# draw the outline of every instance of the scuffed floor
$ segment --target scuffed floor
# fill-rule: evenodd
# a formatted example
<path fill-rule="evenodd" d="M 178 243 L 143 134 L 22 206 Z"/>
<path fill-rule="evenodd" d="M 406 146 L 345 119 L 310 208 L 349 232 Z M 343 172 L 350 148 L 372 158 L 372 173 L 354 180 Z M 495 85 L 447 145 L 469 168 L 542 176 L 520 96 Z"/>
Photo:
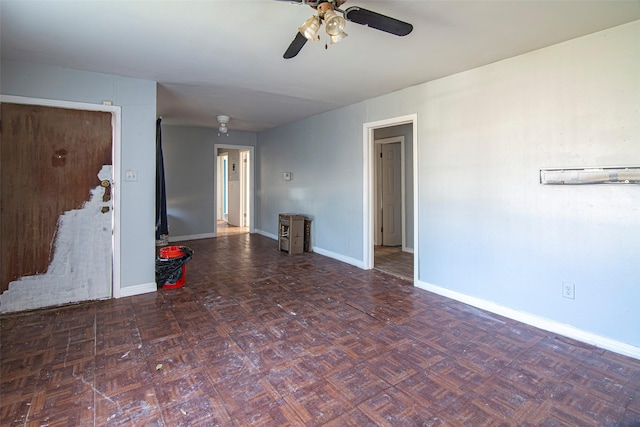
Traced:
<path fill-rule="evenodd" d="M 184 243 L 196 251 L 187 267 L 185 287 L 132 297 L 1 317 L 0 425 L 57 426 L 152 425 L 163 426 L 313 426 L 522 425 L 611 426 L 640 424 L 640 362 L 527 326 L 412 287 L 409 283 L 378 271 L 364 271 L 311 252 L 291 257 L 277 251 L 277 242 L 261 236 L 247 234 Z"/>

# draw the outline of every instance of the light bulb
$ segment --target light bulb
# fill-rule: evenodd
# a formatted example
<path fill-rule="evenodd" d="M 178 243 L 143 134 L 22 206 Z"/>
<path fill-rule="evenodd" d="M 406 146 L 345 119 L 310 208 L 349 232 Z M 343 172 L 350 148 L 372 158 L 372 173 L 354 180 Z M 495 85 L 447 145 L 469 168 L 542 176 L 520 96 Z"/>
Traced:
<path fill-rule="evenodd" d="M 331 10 L 327 10 L 324 14 L 324 18 L 326 27 L 326 32 L 331 36 L 336 36 L 343 32 L 346 25 L 346 20 L 342 17 L 338 15 L 335 11 Z"/>
<path fill-rule="evenodd" d="M 310 41 L 315 41 L 317 34 L 321 24 L 319 17 L 314 15 L 310 18 L 302 25 L 298 29 L 301 34 Z"/>

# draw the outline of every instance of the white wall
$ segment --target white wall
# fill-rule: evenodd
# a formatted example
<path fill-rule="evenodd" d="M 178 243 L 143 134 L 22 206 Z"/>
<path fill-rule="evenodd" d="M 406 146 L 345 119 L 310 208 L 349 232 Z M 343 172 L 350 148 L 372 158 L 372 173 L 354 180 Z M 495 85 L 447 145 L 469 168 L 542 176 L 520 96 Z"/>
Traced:
<path fill-rule="evenodd" d="M 538 179 L 538 169 L 545 167 L 640 165 L 640 21 L 635 22 L 340 109 L 258 134 L 260 161 L 257 227 L 275 235 L 277 212 L 292 211 L 314 214 L 314 244 L 346 258 L 362 261 L 362 123 L 413 114 L 418 115 L 418 179 L 419 285 L 464 296 L 573 327 L 581 331 L 635 347 L 640 355 L 640 316 L 637 309 L 640 288 L 640 187 L 631 185 L 541 186 Z M 563 281 L 576 284 L 576 300 L 561 298 Z M 294 171 L 293 181 L 282 181 L 282 171 Z"/>
<path fill-rule="evenodd" d="M 133 170 L 138 172 L 138 182 L 125 182 L 123 176 L 119 177 L 121 204 L 121 286 L 125 295 L 129 291 L 125 288 L 155 289 L 155 156 L 148 153 L 155 153 L 156 82 L 150 81 L 13 61 L 1 61 L 0 93 L 7 95 L 99 104 L 106 100 L 112 101 L 113 105 L 121 107 L 122 119 L 121 148 L 121 171 Z"/>

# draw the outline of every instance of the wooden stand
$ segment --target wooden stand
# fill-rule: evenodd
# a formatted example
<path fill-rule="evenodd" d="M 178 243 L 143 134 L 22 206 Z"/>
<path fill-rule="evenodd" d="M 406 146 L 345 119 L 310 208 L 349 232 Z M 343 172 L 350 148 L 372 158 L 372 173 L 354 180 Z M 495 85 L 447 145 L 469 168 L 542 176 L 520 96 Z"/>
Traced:
<path fill-rule="evenodd" d="M 302 214 L 279 214 L 278 239 L 279 250 L 288 252 L 291 255 L 304 252 L 305 218 Z"/>

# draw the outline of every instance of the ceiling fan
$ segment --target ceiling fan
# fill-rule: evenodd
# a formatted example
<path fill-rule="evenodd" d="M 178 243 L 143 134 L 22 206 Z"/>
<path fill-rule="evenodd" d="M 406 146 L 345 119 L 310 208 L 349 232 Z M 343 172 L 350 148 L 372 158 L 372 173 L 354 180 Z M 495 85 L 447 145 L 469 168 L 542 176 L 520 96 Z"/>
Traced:
<path fill-rule="evenodd" d="M 347 21 L 353 22 L 399 36 L 406 36 L 414 29 L 411 24 L 357 6 L 353 6 L 343 10 L 339 8 L 347 0 L 280 0 L 309 6 L 317 10 L 317 14 L 310 18 L 298 28 L 299 31 L 283 55 L 286 60 L 295 57 L 308 41 L 314 41 L 319 38 L 318 33 L 323 21 L 325 24 L 326 30 L 332 44 L 336 43 L 348 35 L 344 31 Z M 339 11 L 343 16 L 337 15 Z"/>

